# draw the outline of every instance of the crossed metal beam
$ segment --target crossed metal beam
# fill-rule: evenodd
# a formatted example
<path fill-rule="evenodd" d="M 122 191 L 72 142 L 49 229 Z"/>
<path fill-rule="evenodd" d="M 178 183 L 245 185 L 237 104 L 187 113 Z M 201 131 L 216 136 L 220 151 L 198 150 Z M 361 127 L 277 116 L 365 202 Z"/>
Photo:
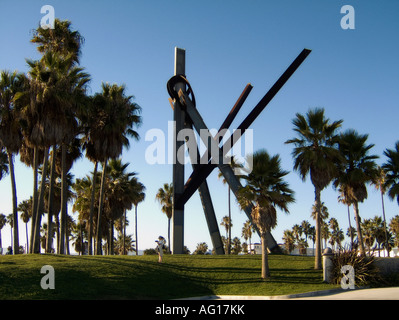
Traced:
<path fill-rule="evenodd" d="M 175 162 L 173 171 L 174 195 L 174 213 L 176 213 L 176 222 L 174 219 L 173 244 L 173 253 L 183 253 L 184 215 L 184 205 L 198 189 L 199 191 L 213 245 L 217 254 L 223 254 L 224 251 L 206 179 L 214 169 L 218 167 L 235 196 L 242 185 L 225 158 L 226 154 L 240 138 L 297 69 L 311 52 L 308 48 L 303 50 L 280 77 L 239 126 L 236 130 L 220 148 L 219 145 L 225 129 L 229 127 L 248 96 L 252 88 L 251 84 L 247 85 L 221 126 L 216 140 L 211 134 L 195 105 L 195 98 L 192 90 L 182 71 L 180 74 L 175 66 L 175 76 L 168 81 L 168 92 L 174 100 L 172 105 L 174 109 L 174 119 L 181 121 L 176 126 L 176 131 L 180 128 L 195 128 L 198 133 L 205 129 L 208 133 L 207 137 L 200 136 L 207 148 L 207 152 L 203 156 L 199 164 L 193 164 L 193 171 L 183 188 L 181 184 L 184 179 L 184 172 L 181 173 L 182 165 Z M 268 233 L 268 246 L 270 251 L 275 252 L 279 250 L 278 246 L 272 235 Z M 251 213 L 254 206 L 250 205 L 244 210 L 249 220 L 252 221 Z M 176 48 L 176 56 L 183 55 L 181 49 Z M 178 151 L 179 145 L 175 140 L 174 151 Z M 180 65 L 176 59 L 176 66 Z M 197 160 L 199 155 L 197 146 Z M 185 64 L 185 54 L 183 60 Z M 185 67 L 180 69 L 184 71 Z"/>

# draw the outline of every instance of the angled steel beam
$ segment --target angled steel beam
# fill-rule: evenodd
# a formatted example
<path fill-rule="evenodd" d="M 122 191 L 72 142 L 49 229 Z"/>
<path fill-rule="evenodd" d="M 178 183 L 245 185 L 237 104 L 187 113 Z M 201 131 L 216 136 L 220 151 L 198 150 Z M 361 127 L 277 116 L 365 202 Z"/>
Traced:
<path fill-rule="evenodd" d="M 223 243 L 221 238 L 219 229 L 216 217 L 214 208 L 210 194 L 208 185 L 205 179 L 200 186 L 198 190 L 208 228 L 209 233 L 215 253 L 218 255 L 222 255 L 225 254 Z M 193 151 L 189 149 L 195 145 L 191 142 L 186 144 L 188 148 L 190 158 L 192 165 L 194 171 L 197 165 L 197 162 L 200 156 L 197 144 L 195 143 L 196 146 Z M 192 133 L 192 126 L 191 122 L 185 124 L 186 129 L 191 129 Z M 191 139 L 195 139 L 194 135 L 188 138 Z M 193 152 L 195 152 L 195 157 L 193 153 Z M 187 137 L 186 140 L 187 143 Z"/>
<path fill-rule="evenodd" d="M 227 162 L 223 155 L 223 150 L 219 148 L 217 139 L 212 137 L 206 125 L 198 111 L 186 94 L 186 93 L 181 90 L 179 92 L 180 101 L 182 105 L 186 106 L 186 113 L 191 120 L 195 129 L 199 134 L 203 129 L 208 131 L 207 137 L 200 134 L 200 137 L 207 147 L 208 153 L 210 153 L 213 159 L 217 159 L 217 165 L 224 177 L 234 195 L 237 197 L 237 192 L 242 186 L 240 182 L 234 173 L 232 168 Z M 269 251 L 278 251 L 278 245 L 270 232 L 266 234 Z M 252 212 L 253 206 L 250 205 L 244 209 L 248 219 L 252 222 Z M 254 225 L 258 234 L 260 235 L 259 230 L 257 229 L 255 223 Z"/>
<path fill-rule="evenodd" d="M 266 94 L 253 109 L 250 113 L 239 126 L 240 131 L 236 130 L 239 134 L 232 134 L 223 147 L 224 152 L 228 152 L 253 122 L 256 118 L 264 109 L 283 86 L 312 51 L 308 49 L 304 49 L 297 57 L 269 90 Z M 214 164 L 200 164 L 194 172 L 190 176 L 185 185 L 183 194 L 177 199 L 179 204 L 184 203 L 195 193 L 202 181 L 204 181 L 217 166 Z"/>

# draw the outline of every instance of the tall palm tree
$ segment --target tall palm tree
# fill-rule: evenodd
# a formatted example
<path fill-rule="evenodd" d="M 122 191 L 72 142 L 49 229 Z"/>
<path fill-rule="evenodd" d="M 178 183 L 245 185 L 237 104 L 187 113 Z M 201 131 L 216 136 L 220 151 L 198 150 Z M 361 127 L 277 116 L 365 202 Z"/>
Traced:
<path fill-rule="evenodd" d="M 385 237 L 385 247 L 387 248 L 389 247 L 388 242 L 388 231 L 386 223 L 385 209 L 384 202 L 384 196 L 386 192 L 386 175 L 385 171 L 381 166 L 377 166 L 377 170 L 375 178 L 373 182 L 373 183 L 378 191 L 379 189 L 381 196 L 381 200 L 383 217 L 383 221 Z M 389 255 L 389 250 L 388 252 L 388 257 Z"/>
<path fill-rule="evenodd" d="M 397 215 L 391 219 L 389 224 L 389 228 L 391 232 L 395 235 L 395 239 L 394 241 L 395 246 L 399 247 L 399 215 Z"/>
<path fill-rule="evenodd" d="M 173 209 L 173 184 L 164 183 L 163 188 L 159 188 L 155 198 L 161 205 L 161 211 L 166 214 L 166 215 L 168 219 L 168 241 L 169 245 L 168 246 L 170 252 L 170 221 L 172 217 Z"/>
<path fill-rule="evenodd" d="M 297 113 L 293 120 L 294 130 L 299 137 L 286 141 L 285 143 L 295 145 L 294 149 L 292 153 L 294 160 L 294 168 L 299 174 L 304 182 L 309 173 L 310 178 L 315 190 L 316 226 L 316 242 L 315 269 L 321 269 L 321 232 L 320 227 L 321 221 L 320 217 L 321 203 L 321 191 L 327 187 L 336 175 L 336 169 L 335 162 L 339 161 L 340 157 L 339 153 L 335 147 L 337 142 L 336 137 L 337 131 L 341 126 L 343 120 L 335 121 L 331 123 L 329 119 L 325 117 L 324 109 L 320 108 L 316 108 L 308 111 L 305 116 L 301 114 Z"/>
<path fill-rule="evenodd" d="M 226 249 L 226 253 L 229 254 L 231 253 L 231 241 L 229 241 L 229 237 L 231 237 L 231 229 L 233 225 L 231 218 L 228 216 L 224 216 L 220 225 L 224 227 L 226 231 L 226 242 L 225 244 L 227 248 Z"/>
<path fill-rule="evenodd" d="M 289 188 L 288 183 L 282 179 L 289 173 L 281 169 L 279 154 L 271 157 L 266 150 L 260 150 L 251 155 L 252 161 L 247 162 L 253 164 L 252 172 L 242 178 L 246 180 L 246 185 L 238 191 L 238 201 L 242 209 L 252 204 L 254 206 L 251 213 L 253 221 L 257 226 L 259 230 L 262 244 L 262 278 L 267 279 L 270 275 L 268 264 L 267 241 L 267 233 L 277 225 L 277 214 L 276 207 L 289 214 L 288 204 L 294 202 L 293 191 Z"/>
<path fill-rule="evenodd" d="M 2 146 L 0 144 L 0 179 L 1 181 L 3 177 L 9 173 L 8 158 L 7 154 L 4 150 Z"/>
<path fill-rule="evenodd" d="M 105 189 L 106 199 L 104 206 L 104 211 L 108 219 L 110 226 L 109 242 L 110 248 L 109 252 L 113 253 L 113 226 L 115 221 L 123 217 L 127 210 L 131 209 L 135 201 L 137 180 L 135 172 L 127 172 L 126 170 L 130 163 L 122 163 L 121 159 L 115 159 L 109 161 L 107 168 L 106 191 Z M 125 219 L 124 224 L 126 224 L 126 216 Z"/>
<path fill-rule="evenodd" d="M 388 158 L 386 163 L 382 166 L 386 174 L 385 187 L 388 191 L 388 197 L 394 201 L 395 197 L 399 206 L 399 141 L 397 141 L 395 145 L 395 149 L 386 149 L 383 154 Z"/>
<path fill-rule="evenodd" d="M 78 30 L 72 30 L 72 26 L 71 21 L 55 19 L 53 29 L 47 28 L 42 28 L 39 24 L 38 28 L 33 30 L 33 36 L 30 42 L 37 44 L 37 49 L 40 53 L 44 54 L 50 51 L 59 53 L 65 56 L 72 54 L 72 59 L 75 64 L 79 63 L 81 53 L 81 49 L 84 42 L 84 39 Z"/>
<path fill-rule="evenodd" d="M 50 136 L 53 141 L 46 143 L 52 146 L 54 153 L 57 144 L 61 145 L 63 162 L 65 162 L 66 152 L 66 146 L 76 134 L 77 126 L 75 115 L 76 109 L 78 102 L 84 94 L 84 88 L 89 79 L 88 75 L 83 73 L 83 69 L 77 67 L 81 51 L 81 47 L 84 40 L 78 31 L 72 30 L 70 21 L 61 21 L 56 18 L 53 29 L 45 29 L 40 26 L 33 31 L 33 37 L 30 42 L 37 44 L 37 49 L 42 55 L 41 63 L 48 66 L 47 75 L 49 81 L 44 81 L 43 88 L 35 91 L 42 91 L 46 92 L 48 99 L 53 100 L 55 114 L 51 117 L 46 113 L 42 122 L 51 121 L 51 126 L 59 132 L 53 132 Z M 62 191 L 63 190 L 61 210 L 61 224 L 65 227 L 66 219 L 66 202 L 67 196 L 66 183 L 63 183 Z M 64 251 L 64 237 L 63 230 L 66 228 L 61 228 L 61 251 Z M 38 215 L 39 219 L 36 219 L 35 228 L 39 230 L 40 215 Z M 49 206 L 52 207 L 52 186 L 50 186 L 50 201 Z M 65 181 L 67 172 L 64 168 L 62 177 Z M 53 174 L 50 176 L 51 185 L 54 183 Z M 52 169 L 54 166 L 55 158 L 52 156 Z M 36 201 L 34 196 L 34 206 Z M 44 140 L 42 144 L 46 145 Z M 32 66 L 32 62 L 28 62 Z"/>
<path fill-rule="evenodd" d="M 2 228 L 6 225 L 7 221 L 7 219 L 5 215 L 1 213 L 0 214 L 0 252 L 2 248 L 2 241 L 1 232 Z"/>
<path fill-rule="evenodd" d="M 345 191 L 345 186 L 339 186 L 338 189 L 339 194 L 338 198 L 338 202 L 342 203 L 346 205 L 347 205 L 348 221 L 349 224 L 348 233 L 349 231 L 348 236 L 350 236 L 351 242 L 351 251 L 354 247 L 354 228 L 352 228 L 350 215 L 350 211 L 351 201 L 350 199 L 346 197 L 347 191 Z"/>
<path fill-rule="evenodd" d="M 90 238 L 90 230 L 96 229 L 97 220 L 97 216 L 93 214 L 94 210 L 98 210 L 99 188 L 99 184 L 92 180 L 100 181 L 100 177 L 97 172 L 95 176 L 91 176 L 87 175 L 83 178 L 77 178 L 73 186 L 74 191 L 76 196 L 76 199 L 73 205 L 72 210 L 79 213 L 78 221 L 87 221 L 86 226 L 88 229 L 88 236 L 89 248 L 88 254 L 90 255 L 94 252 L 90 251 L 92 242 Z"/>
<path fill-rule="evenodd" d="M 134 187 L 135 193 L 134 199 L 135 213 L 135 239 L 136 255 L 138 255 L 138 211 L 137 213 L 138 205 L 139 203 L 145 200 L 145 191 L 146 189 L 144 185 L 138 181 L 137 181 Z M 125 235 L 126 231 L 124 231 Z"/>
<path fill-rule="evenodd" d="M 285 248 L 289 255 L 295 248 L 295 237 L 292 230 L 290 230 L 286 229 L 288 230 L 284 230 L 282 239 L 284 243 Z"/>
<path fill-rule="evenodd" d="M 23 75 L 16 72 L 2 71 L 0 74 L 0 145 L 3 145 L 6 150 L 8 158 L 8 162 L 11 180 L 12 198 L 12 204 L 14 220 L 14 232 L 13 251 L 16 255 L 19 251 L 18 217 L 17 208 L 17 191 L 15 179 L 14 164 L 13 156 L 18 153 L 22 143 L 22 133 L 20 127 L 20 117 L 21 105 L 15 102 L 15 97 L 17 93 L 23 91 L 25 82 Z"/>
<path fill-rule="evenodd" d="M 242 236 L 246 241 L 249 240 L 249 251 L 251 254 L 251 245 L 252 231 L 253 227 L 250 221 L 251 220 L 246 220 L 242 229 Z"/>
<path fill-rule="evenodd" d="M 243 168 L 242 164 L 236 161 L 234 156 L 233 156 L 231 157 L 230 158 L 230 165 L 234 172 L 237 172 L 234 170 L 238 169 Z M 228 186 L 228 217 L 231 224 L 232 219 L 231 216 L 231 193 L 230 186 Z M 230 254 L 231 248 L 231 229 L 232 225 L 228 228 L 227 245 L 227 254 Z M 222 172 L 219 171 L 218 175 L 218 179 L 223 178 L 223 184 L 226 184 L 227 182 L 222 173 Z"/>
<path fill-rule="evenodd" d="M 10 225 L 11 231 L 11 237 L 10 239 L 11 243 L 11 247 L 13 251 L 14 254 L 18 254 L 14 251 L 13 240 L 13 236 L 14 222 L 14 218 L 12 213 L 6 216 L 6 222 Z"/>
<path fill-rule="evenodd" d="M 133 96 L 126 96 L 125 86 L 111 85 L 107 83 L 102 83 L 102 92 L 95 95 L 90 106 L 94 108 L 93 115 L 91 119 L 86 118 L 89 123 L 85 125 L 91 129 L 86 138 L 86 145 L 91 149 L 90 153 L 96 161 L 102 162 L 103 172 L 101 181 L 97 225 L 97 244 L 101 243 L 101 217 L 103 209 L 104 191 L 104 187 L 107 163 L 108 159 L 116 159 L 121 155 L 123 147 L 129 147 L 129 137 L 136 139 L 140 137 L 134 129 L 140 125 L 142 120 L 139 114 L 142 108 L 132 101 Z M 97 245 L 97 254 L 101 254 L 101 245 Z"/>
<path fill-rule="evenodd" d="M 334 182 L 335 187 L 341 187 L 344 192 L 344 196 L 349 202 L 353 204 L 356 221 L 357 231 L 360 253 L 365 254 L 364 246 L 361 228 L 358 203 L 364 201 L 368 197 L 366 184 L 370 183 L 374 181 L 377 173 L 376 168 L 376 164 L 374 160 L 378 158 L 376 155 L 370 155 L 369 151 L 373 148 L 373 144 L 366 145 L 368 134 L 361 135 L 351 128 L 340 134 L 339 139 L 339 150 L 344 160 L 338 166 L 340 173 L 337 177 Z"/>
<path fill-rule="evenodd" d="M 303 220 L 301 223 L 301 227 L 305 236 L 305 242 L 307 243 L 310 232 L 311 225 L 310 224 L 307 220 Z"/>
<path fill-rule="evenodd" d="M 83 72 L 83 68 L 73 66 L 73 54 L 65 57 L 60 54 L 49 51 L 44 55 L 40 61 L 35 61 L 27 60 L 30 67 L 30 85 L 31 103 L 25 109 L 25 120 L 27 123 L 25 131 L 25 135 L 28 141 L 36 147 L 40 146 L 45 149 L 45 156 L 43 163 L 43 168 L 47 169 L 47 164 L 44 165 L 48 160 L 48 155 L 50 146 L 61 145 L 62 149 L 63 172 L 60 179 L 65 180 L 67 175 L 66 166 L 66 162 L 67 145 L 75 136 L 77 132 L 77 121 L 75 115 L 78 102 L 84 94 L 87 84 L 90 79 L 87 73 Z M 66 210 L 66 185 L 63 184 L 63 191 L 61 213 L 61 220 Z M 41 214 L 36 214 L 35 219 L 35 237 L 39 236 L 38 232 L 40 228 Z M 43 197 L 41 194 L 38 203 L 38 211 L 42 210 L 43 206 Z M 38 240 L 35 240 L 35 253 L 37 250 Z M 61 237 L 61 246 L 64 244 Z M 44 178 L 48 174 L 44 172 Z M 54 146 L 52 151 L 55 152 Z"/>
<path fill-rule="evenodd" d="M 29 243 L 28 232 L 28 228 L 27 226 L 29 221 L 32 216 L 32 197 L 29 198 L 31 199 L 22 201 L 18 206 L 18 210 L 21 214 L 21 218 L 24 223 L 25 223 L 26 241 L 27 246 L 26 251 L 27 252 L 29 252 Z"/>

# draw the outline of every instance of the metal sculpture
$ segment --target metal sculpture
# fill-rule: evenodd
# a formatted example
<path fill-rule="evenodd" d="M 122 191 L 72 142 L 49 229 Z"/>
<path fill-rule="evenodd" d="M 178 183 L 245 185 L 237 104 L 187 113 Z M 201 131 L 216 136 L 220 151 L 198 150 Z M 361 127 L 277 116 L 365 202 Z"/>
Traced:
<path fill-rule="evenodd" d="M 182 254 L 184 247 L 184 205 L 198 189 L 212 242 L 216 254 L 224 254 L 224 249 L 206 179 L 216 167 L 220 170 L 234 195 L 237 196 L 237 192 L 242 186 L 239 180 L 235 175 L 232 168 L 225 160 L 225 155 L 240 138 L 297 69 L 312 51 L 308 49 L 304 49 L 291 64 L 238 127 L 234 134 L 229 137 L 222 147 L 218 147 L 223 135 L 223 130 L 228 129 L 252 89 L 251 84 L 247 85 L 221 126 L 216 139 L 210 134 L 209 130 L 197 109 L 194 93 L 185 75 L 185 50 L 175 47 L 175 69 L 174 76 L 167 82 L 167 90 L 171 97 L 170 101 L 174 112 L 174 126 L 175 130 L 173 152 L 174 157 L 173 170 L 173 226 L 173 235 L 172 250 L 173 254 Z M 177 139 L 177 133 L 184 129 L 194 129 L 198 132 L 207 149 L 199 164 L 191 158 L 193 172 L 185 184 L 184 179 L 184 163 L 178 161 L 178 152 L 185 143 Z M 268 233 L 268 249 L 272 252 L 278 252 L 279 248 L 271 233 Z M 253 206 L 249 206 L 244 211 L 251 222 L 251 214 Z M 206 138 L 200 134 L 202 129 L 209 133 Z M 198 146 L 195 151 L 198 160 L 199 155 Z M 189 155 L 193 155 L 193 150 L 189 150 Z"/>

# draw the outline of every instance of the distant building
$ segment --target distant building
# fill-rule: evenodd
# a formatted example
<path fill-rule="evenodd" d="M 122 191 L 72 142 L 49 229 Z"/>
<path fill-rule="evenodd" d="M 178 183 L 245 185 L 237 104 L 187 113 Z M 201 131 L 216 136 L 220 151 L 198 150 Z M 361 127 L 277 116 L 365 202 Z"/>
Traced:
<path fill-rule="evenodd" d="M 261 243 L 251 243 L 250 249 L 250 253 L 253 254 L 262 254 L 262 247 Z"/>

